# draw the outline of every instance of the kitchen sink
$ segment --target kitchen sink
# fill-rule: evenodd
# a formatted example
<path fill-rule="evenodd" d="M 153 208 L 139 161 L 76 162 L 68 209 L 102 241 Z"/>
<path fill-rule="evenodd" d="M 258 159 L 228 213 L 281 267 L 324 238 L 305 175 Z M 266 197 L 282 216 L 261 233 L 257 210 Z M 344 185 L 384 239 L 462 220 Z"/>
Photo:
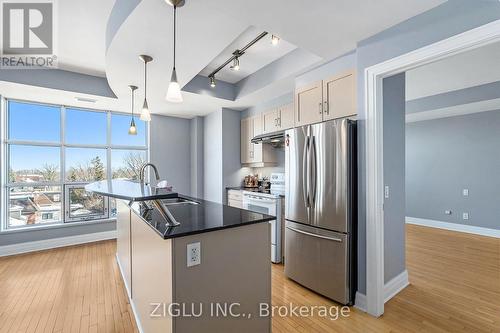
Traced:
<path fill-rule="evenodd" d="M 173 198 L 165 199 L 161 200 L 162 203 L 167 206 L 176 205 L 183 205 L 187 204 L 198 205 L 199 203 L 200 202 L 193 201 L 185 198 L 179 197 L 175 198 Z"/>

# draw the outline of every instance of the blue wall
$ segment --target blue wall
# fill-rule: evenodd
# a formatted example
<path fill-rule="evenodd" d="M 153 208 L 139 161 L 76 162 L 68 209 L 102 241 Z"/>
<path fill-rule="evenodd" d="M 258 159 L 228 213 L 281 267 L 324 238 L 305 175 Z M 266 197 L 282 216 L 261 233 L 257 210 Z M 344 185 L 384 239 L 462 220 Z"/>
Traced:
<path fill-rule="evenodd" d="M 365 85 L 364 78 L 364 70 L 368 67 L 458 34 L 493 21 L 500 19 L 500 2 L 468 0 L 451 0 L 427 12 L 423 13 L 384 31 L 359 43 L 357 48 L 358 96 L 358 143 L 359 183 L 358 190 L 360 194 L 358 204 L 359 237 L 358 284 L 359 292 L 366 293 L 366 203 L 365 197 L 366 189 L 366 154 L 364 124 L 366 117 L 366 111 L 364 107 Z M 403 247 L 400 251 L 404 251 Z"/>
<path fill-rule="evenodd" d="M 500 168 L 500 110 L 411 123 L 406 126 L 406 163 L 407 167 L 406 186 L 406 216 L 496 229 L 500 229 L 500 177 L 498 176 Z M 469 220 L 462 220 L 462 212 L 469 212 Z M 469 196 L 463 196 L 462 189 L 469 189 Z M 446 215 L 444 210 L 452 210 L 452 215 Z"/>

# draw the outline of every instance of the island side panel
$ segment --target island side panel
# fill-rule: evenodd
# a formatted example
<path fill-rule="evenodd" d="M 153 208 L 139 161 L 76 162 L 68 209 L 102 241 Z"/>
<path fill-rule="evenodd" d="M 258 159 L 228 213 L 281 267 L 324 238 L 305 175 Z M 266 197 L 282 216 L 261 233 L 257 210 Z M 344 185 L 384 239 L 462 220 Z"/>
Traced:
<path fill-rule="evenodd" d="M 142 332 L 147 333 L 154 332 L 169 333 L 173 332 L 172 323 L 172 319 L 165 310 L 172 302 L 172 240 L 165 240 L 160 236 L 146 223 L 132 211 L 131 218 L 132 242 L 132 303 L 138 324 Z"/>
<path fill-rule="evenodd" d="M 173 240 L 174 252 L 174 303 L 185 305 L 186 314 L 198 314 L 201 306 L 202 316 L 198 318 L 184 316 L 174 317 L 174 332 L 179 333 L 203 332 L 207 333 L 236 332 L 241 333 L 271 332 L 271 317 L 259 317 L 259 307 L 261 303 L 271 304 L 271 268 L 270 243 L 270 223 L 259 223 L 250 225 L 178 238 Z M 187 244 L 201 242 L 201 265 L 187 267 Z M 251 314 L 250 318 L 242 317 L 223 316 L 221 308 L 227 310 L 231 303 L 240 303 L 232 307 L 235 314 Z M 218 316 L 215 311 L 216 306 L 220 306 Z"/>
<path fill-rule="evenodd" d="M 131 225 L 130 221 L 131 211 L 126 201 L 116 199 L 117 219 L 117 252 L 116 256 L 129 298 L 131 297 L 132 288 L 131 277 Z"/>

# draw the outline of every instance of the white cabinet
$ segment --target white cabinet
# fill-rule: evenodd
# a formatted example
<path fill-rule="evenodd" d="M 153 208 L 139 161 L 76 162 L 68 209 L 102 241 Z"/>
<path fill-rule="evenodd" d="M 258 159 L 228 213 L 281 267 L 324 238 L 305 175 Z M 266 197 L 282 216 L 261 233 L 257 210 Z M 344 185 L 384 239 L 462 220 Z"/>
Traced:
<path fill-rule="evenodd" d="M 323 106 L 322 93 L 323 95 L 322 81 L 318 81 L 311 84 L 296 89 L 295 96 L 295 126 L 301 126 L 311 124 L 323 121 Z"/>
<path fill-rule="evenodd" d="M 261 114 L 255 116 L 247 118 L 241 120 L 241 163 L 246 166 L 251 166 L 256 167 L 269 165 L 270 166 L 276 164 L 276 157 L 272 147 L 268 145 L 250 143 L 254 137 L 263 133 L 263 115 Z"/>
<path fill-rule="evenodd" d="M 350 70 L 331 77 L 296 89 L 295 96 L 295 126 L 300 126 L 349 116 L 353 116 L 357 114 L 356 92 L 356 79 L 354 70 Z"/>
<path fill-rule="evenodd" d="M 324 120 L 328 120 L 340 118 L 357 114 L 355 75 L 353 71 L 349 71 L 329 78 L 323 81 L 323 101 L 324 105 L 323 112 L 324 112 L 323 116 Z"/>
<path fill-rule="evenodd" d="M 131 297 L 132 287 L 131 257 L 131 225 L 130 221 L 131 215 L 130 209 L 126 202 L 122 200 L 116 199 L 117 219 L 116 227 L 117 229 L 117 257 L 127 292 L 128 296 Z"/>
<path fill-rule="evenodd" d="M 263 126 L 263 133 L 270 133 L 285 130 L 293 127 L 294 123 L 294 116 L 293 103 L 285 105 L 263 112 L 262 116 Z"/>
<path fill-rule="evenodd" d="M 263 133 L 271 133 L 276 131 L 278 126 L 278 109 L 272 109 L 267 111 L 263 112 L 262 116 L 263 124 Z"/>
<path fill-rule="evenodd" d="M 241 190 L 233 190 L 231 189 L 227 191 L 228 205 L 234 207 L 242 209 L 242 194 Z"/>
<path fill-rule="evenodd" d="M 292 103 L 282 106 L 278 109 L 278 126 L 280 130 L 285 130 L 294 127 L 294 105 L 295 104 Z"/>

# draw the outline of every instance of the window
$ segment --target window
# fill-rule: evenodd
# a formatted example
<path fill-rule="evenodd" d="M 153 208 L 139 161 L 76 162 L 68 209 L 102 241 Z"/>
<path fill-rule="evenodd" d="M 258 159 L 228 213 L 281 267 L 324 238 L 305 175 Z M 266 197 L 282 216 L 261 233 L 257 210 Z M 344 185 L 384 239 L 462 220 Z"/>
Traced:
<path fill-rule="evenodd" d="M 2 186 L 2 207 L 7 207 L 6 212 L 2 212 L 2 229 L 10 229 L 35 225 L 59 224 L 68 222 L 106 219 L 115 215 L 115 204 L 107 198 L 86 192 L 83 186 L 90 182 L 114 178 L 129 179 L 137 179 L 140 167 L 148 160 L 147 133 L 147 124 L 137 119 L 136 124 L 139 134 L 135 136 L 128 135 L 130 116 L 117 113 L 7 100 L 4 104 L 6 108 L 6 130 L 3 149 L 5 158 L 2 158 L 2 178 L 5 182 Z"/>

